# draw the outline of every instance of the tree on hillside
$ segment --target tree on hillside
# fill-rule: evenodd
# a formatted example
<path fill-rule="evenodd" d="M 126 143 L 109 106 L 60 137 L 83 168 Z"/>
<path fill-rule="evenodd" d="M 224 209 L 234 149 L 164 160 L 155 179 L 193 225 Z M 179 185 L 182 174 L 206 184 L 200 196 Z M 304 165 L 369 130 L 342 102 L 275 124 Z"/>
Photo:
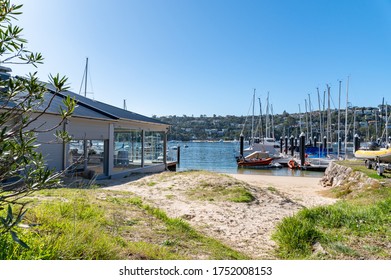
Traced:
<path fill-rule="evenodd" d="M 22 219 L 26 211 L 26 203 L 23 198 L 40 189 L 56 186 L 60 183 L 59 174 L 52 170 L 47 169 L 42 155 L 37 151 L 36 134 L 42 131 L 39 122 L 40 118 L 46 111 L 51 104 L 51 100 L 43 107 L 45 95 L 47 89 L 44 83 L 39 82 L 36 72 L 25 77 L 13 77 L 7 73 L 11 70 L 4 65 L 24 64 L 36 66 L 44 61 L 41 54 L 29 51 L 24 45 L 28 42 L 20 35 L 23 29 L 12 24 L 21 13 L 21 5 L 10 4 L 10 0 L 0 0 L 0 66 L 1 70 L 0 77 L 0 239 L 10 232 L 13 240 L 26 247 L 28 246 L 18 238 L 16 226 Z M 69 117 L 75 108 L 75 101 L 67 98 L 59 112 L 63 120 L 56 126 L 49 129 L 55 131 L 57 127 Z M 67 89 L 67 78 L 57 75 L 49 77 L 49 82 L 58 93 Z M 58 141 L 65 141 L 70 138 L 65 133 L 57 132 Z"/>

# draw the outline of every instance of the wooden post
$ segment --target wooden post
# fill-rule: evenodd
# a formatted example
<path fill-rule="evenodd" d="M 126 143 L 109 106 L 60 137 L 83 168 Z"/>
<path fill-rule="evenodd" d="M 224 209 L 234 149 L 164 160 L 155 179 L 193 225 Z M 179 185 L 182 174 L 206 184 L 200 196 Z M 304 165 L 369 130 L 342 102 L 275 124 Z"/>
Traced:
<path fill-rule="evenodd" d="M 294 154 L 294 149 L 295 151 L 294 142 L 294 138 L 293 134 L 290 138 L 290 143 L 291 155 L 293 158 Z"/>
<path fill-rule="evenodd" d="M 240 136 L 240 155 L 241 159 L 243 157 L 244 149 L 244 137 L 242 133 Z"/>
<path fill-rule="evenodd" d="M 284 138 L 280 137 L 280 151 L 281 155 L 283 151 L 283 139 Z"/>
<path fill-rule="evenodd" d="M 358 134 L 355 134 L 354 139 L 354 150 L 355 152 L 359 149 L 360 145 L 360 140 Z"/>
<path fill-rule="evenodd" d="M 180 162 L 180 146 L 178 146 L 177 149 L 177 163 L 179 166 Z"/>
<path fill-rule="evenodd" d="M 300 135 L 300 154 L 301 166 L 303 167 L 305 163 L 305 135 L 303 131 Z"/>

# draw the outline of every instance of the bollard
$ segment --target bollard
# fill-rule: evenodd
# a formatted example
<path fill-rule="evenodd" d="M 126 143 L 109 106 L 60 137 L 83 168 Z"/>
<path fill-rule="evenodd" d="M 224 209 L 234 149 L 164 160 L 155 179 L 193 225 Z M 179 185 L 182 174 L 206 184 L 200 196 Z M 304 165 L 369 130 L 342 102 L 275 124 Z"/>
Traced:
<path fill-rule="evenodd" d="M 177 163 L 179 166 L 180 162 L 180 147 L 178 144 L 177 151 Z"/>
<path fill-rule="evenodd" d="M 305 135 L 303 131 L 300 135 L 300 154 L 301 166 L 303 167 L 305 163 Z"/>
<path fill-rule="evenodd" d="M 285 136 L 285 150 L 284 148 L 285 154 L 288 154 L 288 138 L 289 137 Z"/>
<path fill-rule="evenodd" d="M 340 137 L 338 140 L 338 154 L 342 149 L 341 150 L 342 147 L 342 140 Z"/>
<path fill-rule="evenodd" d="M 283 151 L 283 139 L 284 138 L 280 137 L 280 151 L 281 155 Z"/>
<path fill-rule="evenodd" d="M 293 158 L 294 154 L 294 149 L 295 151 L 294 144 L 294 138 L 293 134 L 290 138 L 290 143 L 291 155 Z"/>
<path fill-rule="evenodd" d="M 242 133 L 240 136 L 240 158 L 244 157 L 243 156 L 244 148 L 244 137 Z"/>
<path fill-rule="evenodd" d="M 355 152 L 359 149 L 360 145 L 360 140 L 358 134 L 355 134 L 354 139 L 354 150 Z"/>
<path fill-rule="evenodd" d="M 328 137 L 324 136 L 323 141 L 323 148 L 325 155 L 326 157 L 328 153 L 327 148 L 327 138 Z"/>

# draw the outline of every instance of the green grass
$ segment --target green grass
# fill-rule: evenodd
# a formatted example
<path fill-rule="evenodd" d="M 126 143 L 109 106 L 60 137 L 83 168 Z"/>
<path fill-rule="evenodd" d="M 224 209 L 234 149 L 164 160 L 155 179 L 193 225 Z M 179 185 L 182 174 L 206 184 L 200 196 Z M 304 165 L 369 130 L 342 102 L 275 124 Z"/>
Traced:
<path fill-rule="evenodd" d="M 198 183 L 198 185 L 194 187 L 187 191 L 187 195 L 192 199 L 208 201 L 227 201 L 239 203 L 247 203 L 251 202 L 255 200 L 255 198 L 249 189 L 249 185 L 243 182 L 228 176 L 220 174 L 212 174 L 204 172 L 201 174 L 206 174 L 208 177 Z"/>
<path fill-rule="evenodd" d="M 29 260 L 40 259 L 70 260 L 79 259 L 166 259 L 248 259 L 248 257 L 229 248 L 218 241 L 203 235 L 196 231 L 187 223 L 180 219 L 168 217 L 164 211 L 150 206 L 131 193 L 106 191 L 95 189 L 91 190 L 83 189 L 59 189 L 55 190 L 47 190 L 35 193 L 23 223 L 30 225 L 28 229 L 18 228 L 19 237 L 29 245 L 30 249 L 23 248 L 12 240 L 9 235 L 0 235 L 0 259 L 25 259 Z"/>
<path fill-rule="evenodd" d="M 273 237 L 278 246 L 276 252 L 279 258 L 286 259 L 391 259 L 391 217 L 391 190 L 390 186 L 385 185 L 381 187 L 364 189 L 354 196 L 349 195 L 349 199 L 341 200 L 333 205 L 325 206 L 302 210 L 292 217 L 285 218 L 277 227 Z M 321 244 L 324 251 L 320 253 L 314 250 L 314 244 Z"/>

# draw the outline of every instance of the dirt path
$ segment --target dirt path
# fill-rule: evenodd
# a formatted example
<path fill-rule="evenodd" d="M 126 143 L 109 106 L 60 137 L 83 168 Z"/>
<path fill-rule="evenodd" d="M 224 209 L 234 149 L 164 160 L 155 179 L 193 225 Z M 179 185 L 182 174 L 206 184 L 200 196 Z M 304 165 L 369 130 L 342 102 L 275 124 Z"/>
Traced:
<path fill-rule="evenodd" d="M 187 220 L 196 229 L 223 242 L 232 248 L 247 254 L 256 259 L 273 259 L 272 249 L 276 246 L 270 237 L 276 225 L 282 218 L 293 214 L 304 207 L 334 203 L 333 199 L 322 197 L 319 192 L 322 188 L 319 184 L 319 178 L 291 177 L 235 174 L 230 176 L 217 174 L 199 173 L 191 176 L 179 173 L 165 177 L 164 173 L 140 178 L 107 181 L 107 189 L 114 190 L 129 191 L 141 197 L 145 201 L 165 211 L 170 217 L 180 217 Z M 249 183 L 247 187 L 256 199 L 250 203 L 238 203 L 226 201 L 207 201 L 189 198 L 188 191 L 203 182 L 209 182 L 216 181 L 230 185 L 237 183 L 237 179 Z"/>
<path fill-rule="evenodd" d="M 326 205 L 334 203 L 336 200 L 332 198 L 324 197 L 321 192 L 325 189 L 320 184 L 320 178 L 306 177 L 277 176 L 260 175 L 229 174 L 235 178 L 244 181 L 252 185 L 262 188 L 267 188 L 271 187 L 276 189 L 283 195 L 289 198 L 302 206 L 309 207 L 320 205 Z"/>

